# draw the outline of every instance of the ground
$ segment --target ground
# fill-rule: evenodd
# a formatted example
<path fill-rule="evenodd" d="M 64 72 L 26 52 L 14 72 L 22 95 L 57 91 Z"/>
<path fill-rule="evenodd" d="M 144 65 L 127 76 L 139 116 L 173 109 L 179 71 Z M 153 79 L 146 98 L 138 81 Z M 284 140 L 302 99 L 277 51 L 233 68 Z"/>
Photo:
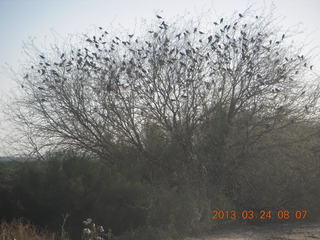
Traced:
<path fill-rule="evenodd" d="M 255 239 L 262 240 L 299 240 L 320 239 L 320 223 L 315 224 L 307 223 L 298 223 L 294 224 L 268 225 L 259 226 L 255 226 L 251 225 L 240 226 L 230 229 L 218 230 L 213 234 L 199 238 L 187 238 L 184 240 L 251 240 Z"/>

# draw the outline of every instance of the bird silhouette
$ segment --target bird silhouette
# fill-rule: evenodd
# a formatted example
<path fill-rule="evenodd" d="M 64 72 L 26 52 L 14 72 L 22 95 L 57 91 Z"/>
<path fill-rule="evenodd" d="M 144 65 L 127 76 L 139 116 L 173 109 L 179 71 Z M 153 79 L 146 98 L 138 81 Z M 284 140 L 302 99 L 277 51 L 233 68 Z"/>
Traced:
<path fill-rule="evenodd" d="M 223 18 L 220 19 L 220 25 L 223 21 Z"/>
<path fill-rule="evenodd" d="M 159 19 L 161 19 L 163 18 L 159 15 L 157 15 L 155 16 Z"/>
<path fill-rule="evenodd" d="M 239 12 L 239 17 L 242 18 L 244 16 L 240 13 Z"/>

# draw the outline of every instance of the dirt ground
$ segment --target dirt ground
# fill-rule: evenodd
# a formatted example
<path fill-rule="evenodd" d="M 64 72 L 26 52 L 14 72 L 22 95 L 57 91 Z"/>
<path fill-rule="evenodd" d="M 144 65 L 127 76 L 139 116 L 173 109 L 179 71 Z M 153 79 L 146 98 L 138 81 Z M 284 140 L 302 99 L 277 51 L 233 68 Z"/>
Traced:
<path fill-rule="evenodd" d="M 216 233 L 212 234 L 209 236 L 198 238 L 187 238 L 184 240 L 251 240 L 255 239 L 262 240 L 295 240 L 320 239 L 320 223 L 314 224 L 304 224 L 284 224 L 274 225 L 252 226 L 239 226 L 231 229 L 217 230 Z"/>

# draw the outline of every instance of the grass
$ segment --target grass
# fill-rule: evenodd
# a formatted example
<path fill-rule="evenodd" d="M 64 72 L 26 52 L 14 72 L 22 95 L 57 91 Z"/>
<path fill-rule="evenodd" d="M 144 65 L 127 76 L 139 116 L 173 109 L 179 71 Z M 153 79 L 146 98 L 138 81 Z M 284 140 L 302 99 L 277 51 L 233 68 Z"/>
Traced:
<path fill-rule="evenodd" d="M 41 230 L 33 225 L 27 222 L 25 222 L 20 219 L 19 220 L 15 220 L 9 223 L 5 222 L 1 222 L 0 225 L 0 240 L 54 240 L 56 235 L 48 233 L 47 231 Z"/>

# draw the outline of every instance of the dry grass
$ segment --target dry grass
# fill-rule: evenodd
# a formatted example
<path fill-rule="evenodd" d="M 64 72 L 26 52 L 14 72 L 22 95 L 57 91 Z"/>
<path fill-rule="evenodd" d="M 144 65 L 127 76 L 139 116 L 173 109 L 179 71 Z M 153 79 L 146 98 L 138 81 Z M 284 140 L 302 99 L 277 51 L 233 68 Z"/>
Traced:
<path fill-rule="evenodd" d="M 9 223 L 5 222 L 1 222 L 0 227 L 0 240 L 54 240 L 54 235 L 47 232 L 39 229 L 29 223 L 24 222 L 21 220 L 15 220 Z"/>

